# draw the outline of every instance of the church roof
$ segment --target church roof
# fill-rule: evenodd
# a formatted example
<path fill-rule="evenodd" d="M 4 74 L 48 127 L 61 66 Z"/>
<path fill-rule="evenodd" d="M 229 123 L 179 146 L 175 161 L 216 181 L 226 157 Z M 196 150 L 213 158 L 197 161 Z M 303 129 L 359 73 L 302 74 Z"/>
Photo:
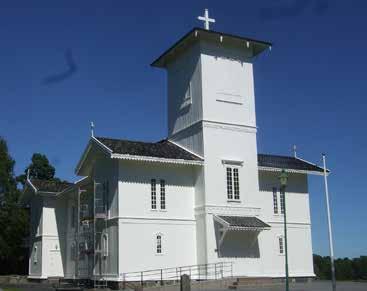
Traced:
<path fill-rule="evenodd" d="M 258 166 L 261 168 L 272 168 L 290 170 L 298 171 L 313 172 L 318 172 L 322 173 L 324 170 L 320 167 L 307 161 L 294 157 L 284 156 L 265 154 L 258 154 Z"/>
<path fill-rule="evenodd" d="M 182 48 L 199 40 L 213 41 L 217 41 L 222 38 L 228 41 L 227 42 L 239 47 L 243 47 L 248 42 L 252 47 L 252 55 L 249 57 L 254 57 L 272 45 L 270 42 L 262 41 L 254 39 L 216 31 L 203 29 L 201 28 L 195 27 L 175 43 L 153 62 L 150 66 L 159 67 L 164 67 L 169 60 L 168 59 L 175 53 Z"/>
<path fill-rule="evenodd" d="M 270 225 L 269 225 L 258 218 L 257 217 L 241 216 L 217 216 L 230 228 L 258 228 L 256 229 L 263 228 L 270 228 Z"/>
<path fill-rule="evenodd" d="M 59 181 L 45 180 L 35 179 L 31 179 L 30 181 L 32 185 L 37 191 L 42 192 L 48 192 L 57 193 L 61 192 L 70 187 L 74 185 L 75 184 L 71 183 L 63 181 L 64 182 Z"/>
<path fill-rule="evenodd" d="M 184 160 L 195 161 L 202 161 L 202 159 L 186 150 L 167 140 L 162 140 L 158 142 L 146 142 L 125 140 L 119 139 L 115 139 L 103 137 L 94 137 L 109 149 L 111 150 L 113 154 L 117 154 L 139 156 L 159 158 L 170 159 Z"/>

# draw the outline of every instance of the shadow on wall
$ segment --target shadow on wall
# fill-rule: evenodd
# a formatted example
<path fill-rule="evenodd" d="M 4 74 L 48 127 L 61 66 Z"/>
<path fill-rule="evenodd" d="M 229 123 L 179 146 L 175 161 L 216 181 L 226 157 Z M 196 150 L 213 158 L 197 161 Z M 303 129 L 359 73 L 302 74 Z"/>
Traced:
<path fill-rule="evenodd" d="M 260 255 L 258 239 L 258 233 L 251 231 L 227 231 L 224 240 L 219 248 L 219 243 L 221 234 L 220 231 L 221 225 L 215 221 L 214 224 L 215 229 L 216 241 L 218 252 L 218 258 L 260 258 Z"/>

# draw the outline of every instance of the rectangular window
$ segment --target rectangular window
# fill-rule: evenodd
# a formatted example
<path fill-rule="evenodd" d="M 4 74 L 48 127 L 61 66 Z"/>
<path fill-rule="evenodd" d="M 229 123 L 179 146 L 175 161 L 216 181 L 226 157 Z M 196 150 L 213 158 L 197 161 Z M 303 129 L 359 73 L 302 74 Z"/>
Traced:
<path fill-rule="evenodd" d="M 165 188 L 165 180 L 160 180 L 160 208 L 164 210 L 165 208 L 166 210 L 166 205 Z"/>
<path fill-rule="evenodd" d="M 232 168 L 228 167 L 226 168 L 227 180 L 227 198 L 230 200 L 234 199 L 233 198 L 233 191 L 232 182 L 233 184 L 232 179 Z"/>
<path fill-rule="evenodd" d="M 284 248 L 283 237 L 279 237 L 278 240 L 279 238 L 279 254 L 284 254 Z"/>
<path fill-rule="evenodd" d="M 156 192 L 156 181 L 157 180 L 153 179 L 151 181 L 151 209 L 157 209 L 157 205 Z"/>
<path fill-rule="evenodd" d="M 239 184 L 239 177 L 238 168 L 234 168 L 233 171 L 233 177 L 234 185 L 233 183 L 234 193 L 234 198 L 235 200 L 239 200 L 240 199 Z"/>
<path fill-rule="evenodd" d="M 226 168 L 227 188 L 227 196 L 228 200 L 239 200 L 240 198 L 239 178 L 239 170 L 238 168 L 234 168 L 228 167 Z"/>
<path fill-rule="evenodd" d="M 157 235 L 156 238 L 156 253 L 158 254 L 162 254 L 162 237 L 161 235 Z"/>
<path fill-rule="evenodd" d="M 273 190 L 273 206 L 274 214 L 278 214 L 278 203 L 277 192 L 277 188 L 274 187 Z"/>
<path fill-rule="evenodd" d="M 280 200 L 281 214 L 284 214 L 285 206 L 285 200 L 284 191 L 280 191 Z"/>

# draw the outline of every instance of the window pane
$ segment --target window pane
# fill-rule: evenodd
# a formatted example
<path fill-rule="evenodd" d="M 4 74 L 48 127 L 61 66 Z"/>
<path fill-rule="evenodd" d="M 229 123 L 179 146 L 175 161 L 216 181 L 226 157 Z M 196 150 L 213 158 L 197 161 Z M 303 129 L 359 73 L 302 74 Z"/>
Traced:
<path fill-rule="evenodd" d="M 226 172 L 227 170 L 227 198 L 229 199 L 233 199 L 233 195 L 232 180 L 232 169 L 233 168 L 227 167 Z"/>
<path fill-rule="evenodd" d="M 237 168 L 234 168 L 233 171 L 234 188 L 234 199 L 239 200 L 240 198 L 239 181 L 239 172 Z"/>
<path fill-rule="evenodd" d="M 160 205 L 161 209 L 166 209 L 165 191 L 165 180 L 161 180 L 160 183 Z"/>
<path fill-rule="evenodd" d="M 282 254 L 284 253 L 283 238 L 281 237 L 279 237 L 279 253 Z"/>
<path fill-rule="evenodd" d="M 151 207 L 152 209 L 156 209 L 157 208 L 156 195 L 156 181 L 157 180 L 153 179 L 151 181 Z"/>
<path fill-rule="evenodd" d="M 278 214 L 278 205 L 277 192 L 277 188 L 274 187 L 273 190 L 273 205 L 274 213 L 277 214 Z"/>

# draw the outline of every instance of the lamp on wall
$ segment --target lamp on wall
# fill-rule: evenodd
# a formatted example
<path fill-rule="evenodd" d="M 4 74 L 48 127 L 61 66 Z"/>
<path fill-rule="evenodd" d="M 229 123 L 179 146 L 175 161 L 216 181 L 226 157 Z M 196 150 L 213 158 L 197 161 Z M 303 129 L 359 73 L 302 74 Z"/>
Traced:
<path fill-rule="evenodd" d="M 286 291 L 289 291 L 289 280 L 288 261 L 288 257 L 287 238 L 287 231 L 286 212 L 286 207 L 285 190 L 287 186 L 288 178 L 288 176 L 285 170 L 283 169 L 279 177 L 281 195 L 283 195 L 283 199 L 284 219 L 284 239 L 285 259 L 285 269 Z"/>

